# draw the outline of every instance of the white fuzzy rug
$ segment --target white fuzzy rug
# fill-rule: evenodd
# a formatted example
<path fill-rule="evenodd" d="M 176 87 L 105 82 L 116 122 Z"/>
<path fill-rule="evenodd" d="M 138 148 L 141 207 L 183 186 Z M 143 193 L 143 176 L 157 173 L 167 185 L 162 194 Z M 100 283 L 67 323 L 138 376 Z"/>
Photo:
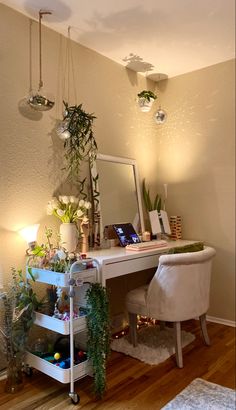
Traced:
<path fill-rule="evenodd" d="M 162 408 L 162 410 L 235 410 L 236 406 L 235 391 L 231 389 L 197 378 L 191 382 L 188 386 L 171 401 L 167 405 Z"/>
<path fill-rule="evenodd" d="M 113 340 L 111 344 L 111 349 L 115 351 L 121 352 L 125 354 L 135 358 L 141 361 L 151 365 L 156 365 L 164 361 L 168 358 L 175 353 L 174 344 L 174 332 L 172 328 L 165 327 L 165 330 L 160 330 L 159 326 L 150 326 L 142 328 L 138 331 L 138 346 L 134 347 L 130 344 L 128 340 L 129 336 L 128 335 L 119 339 Z M 195 338 L 195 336 L 185 331 L 182 331 L 182 347 L 183 347 L 192 342 Z"/>

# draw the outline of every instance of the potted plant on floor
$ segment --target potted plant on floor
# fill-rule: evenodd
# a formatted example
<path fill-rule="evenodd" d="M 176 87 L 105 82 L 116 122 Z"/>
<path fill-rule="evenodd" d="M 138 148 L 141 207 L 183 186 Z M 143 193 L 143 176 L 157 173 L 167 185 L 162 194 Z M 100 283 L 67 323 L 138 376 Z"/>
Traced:
<path fill-rule="evenodd" d="M 145 90 L 144 90 L 139 93 L 138 94 L 138 103 L 141 111 L 144 112 L 149 112 L 151 109 L 152 105 L 154 101 L 157 97 L 158 96 L 151 91 Z"/>
<path fill-rule="evenodd" d="M 38 309 L 41 303 L 37 299 L 36 295 L 33 291 L 30 281 L 24 278 L 21 270 L 12 269 L 12 282 L 8 290 L 0 293 L 0 300 L 1 304 L 0 315 L 0 345 L 7 358 L 7 377 L 5 390 L 10 393 L 14 393 L 21 389 L 23 385 L 22 366 L 30 329 L 33 323 L 34 315 L 34 311 Z M 34 281 L 33 274 L 30 278 Z"/>
<path fill-rule="evenodd" d="M 110 329 L 109 306 L 108 295 L 106 289 L 99 283 L 91 283 L 86 295 L 87 299 L 88 312 L 87 315 L 88 340 L 87 345 L 88 346 L 87 351 L 88 357 L 92 363 L 94 375 L 94 390 L 97 397 L 102 398 L 106 388 L 106 364 L 110 349 Z"/>

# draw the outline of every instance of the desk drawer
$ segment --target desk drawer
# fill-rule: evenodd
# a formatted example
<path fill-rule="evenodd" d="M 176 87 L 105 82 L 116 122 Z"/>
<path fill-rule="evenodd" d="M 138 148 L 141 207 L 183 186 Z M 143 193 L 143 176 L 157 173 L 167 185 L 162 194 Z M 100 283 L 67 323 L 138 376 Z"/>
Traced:
<path fill-rule="evenodd" d="M 104 280 L 120 276 L 139 271 L 145 270 L 150 268 L 157 267 L 160 255 L 154 254 L 156 255 L 151 255 L 139 257 L 135 257 L 126 261 L 109 263 L 103 266 L 103 278 Z"/>

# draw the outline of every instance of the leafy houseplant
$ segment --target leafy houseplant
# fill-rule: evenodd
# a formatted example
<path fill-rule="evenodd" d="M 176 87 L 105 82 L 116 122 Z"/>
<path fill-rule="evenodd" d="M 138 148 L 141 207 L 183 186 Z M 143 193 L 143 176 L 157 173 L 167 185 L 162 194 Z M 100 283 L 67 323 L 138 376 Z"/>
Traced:
<path fill-rule="evenodd" d="M 145 90 L 144 90 L 142 91 L 139 93 L 138 92 L 138 97 L 141 98 L 143 98 L 150 102 L 151 99 L 155 100 L 157 97 L 158 96 L 151 91 Z"/>
<path fill-rule="evenodd" d="M 141 111 L 146 112 L 150 111 L 153 103 L 153 101 L 158 97 L 151 91 L 144 90 L 139 93 L 138 94 L 138 103 Z"/>
<path fill-rule="evenodd" d="M 83 199 L 79 199 L 74 196 L 59 196 L 59 198 L 54 198 L 48 202 L 47 208 L 47 212 L 49 215 L 53 215 L 59 218 L 62 222 L 60 229 L 61 239 L 64 244 L 65 249 L 70 252 L 76 250 L 78 243 L 78 234 L 82 239 L 82 252 L 87 252 L 87 236 L 86 236 L 89 226 L 88 211 L 91 207 L 91 203 Z M 77 222 L 80 222 L 80 225 L 77 225 Z"/>
<path fill-rule="evenodd" d="M 154 199 L 154 201 L 151 200 L 150 191 L 146 186 L 145 179 L 143 181 L 143 196 L 145 207 L 148 213 L 149 212 L 155 210 L 157 210 L 159 213 L 162 208 L 162 201 L 161 196 L 157 193 Z"/>
<path fill-rule="evenodd" d="M 41 303 L 37 299 L 36 295 L 33 291 L 30 281 L 24 278 L 21 270 L 12 269 L 12 283 L 8 291 L 0 293 L 0 299 L 3 309 L 0 310 L 1 313 L 0 318 L 0 346 L 6 355 L 8 365 L 7 374 L 6 391 L 10 392 L 14 392 L 18 390 L 22 384 L 22 367 L 23 359 L 27 344 L 29 331 L 33 323 L 34 314 L 34 310 L 37 310 Z M 34 281 L 33 275 L 29 272 L 33 281 Z"/>
<path fill-rule="evenodd" d="M 74 180 L 78 180 L 81 162 L 85 160 L 88 160 L 93 162 L 96 157 L 97 147 L 93 132 L 93 122 L 96 117 L 92 114 L 86 113 L 82 108 L 82 104 L 79 105 L 69 106 L 68 103 L 64 102 L 65 109 L 62 123 L 57 131 L 59 136 L 64 140 L 65 156 L 67 164 L 66 168 L 73 181 Z"/>
<path fill-rule="evenodd" d="M 109 307 L 108 297 L 106 289 L 100 283 L 92 283 L 87 291 L 86 297 L 87 297 L 88 312 L 87 317 L 88 339 L 88 348 L 87 353 L 92 363 L 94 374 L 94 387 L 95 393 L 98 398 L 102 397 L 106 388 L 106 364 L 110 348 L 110 330 Z"/>

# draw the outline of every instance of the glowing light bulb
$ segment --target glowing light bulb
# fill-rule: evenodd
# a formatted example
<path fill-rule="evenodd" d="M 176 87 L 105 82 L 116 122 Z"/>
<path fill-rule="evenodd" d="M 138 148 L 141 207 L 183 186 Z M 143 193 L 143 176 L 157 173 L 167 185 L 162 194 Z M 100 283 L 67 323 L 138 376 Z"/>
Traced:
<path fill-rule="evenodd" d="M 40 225 L 41 224 L 34 224 L 21 229 L 20 231 L 19 229 L 19 233 L 26 242 L 28 243 L 29 247 L 33 247 L 36 243 L 38 230 Z"/>

